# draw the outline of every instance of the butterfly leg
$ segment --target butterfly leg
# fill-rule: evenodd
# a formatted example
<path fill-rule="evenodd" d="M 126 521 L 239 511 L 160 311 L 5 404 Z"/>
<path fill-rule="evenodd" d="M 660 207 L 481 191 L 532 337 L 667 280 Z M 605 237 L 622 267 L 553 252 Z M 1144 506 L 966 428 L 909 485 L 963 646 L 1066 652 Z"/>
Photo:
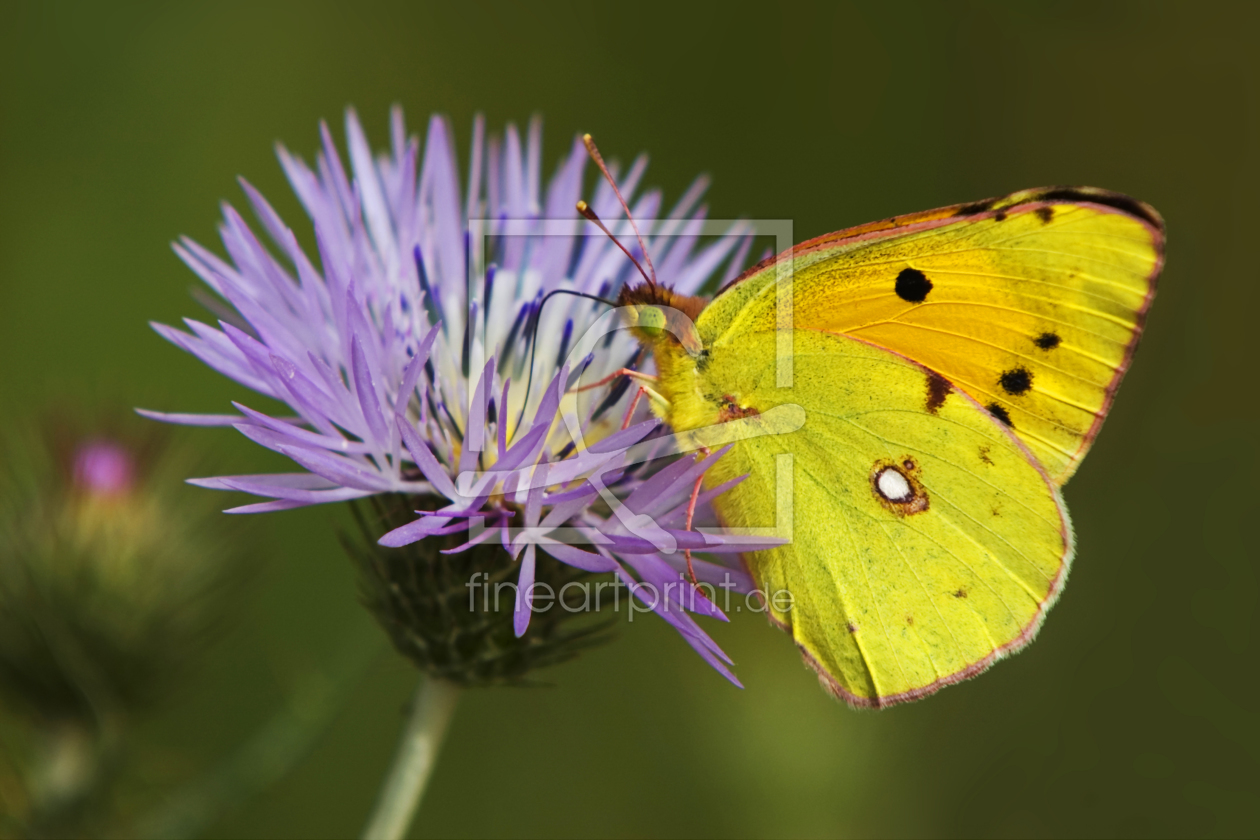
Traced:
<path fill-rule="evenodd" d="M 696 508 L 703 478 L 703 473 L 694 482 L 687 510 L 685 530 L 690 531 L 692 527 Z M 697 579 L 694 572 L 693 562 L 690 549 L 685 548 L 684 552 L 689 578 L 695 590 L 700 592 L 703 597 L 709 597 L 699 588 Z M 703 447 L 699 450 L 702 457 L 707 457 L 711 451 Z"/>
<path fill-rule="evenodd" d="M 606 384 L 616 378 L 623 375 L 635 380 L 646 383 L 656 383 L 660 379 L 656 376 L 642 373 L 629 368 L 622 368 L 596 382 L 576 388 L 571 392 L 579 392 L 595 388 Z M 628 428 L 630 421 L 639 402 L 644 395 L 663 404 L 668 404 L 668 400 L 655 390 L 646 384 L 638 388 L 620 427 L 624 430 Z"/>
<path fill-rule="evenodd" d="M 639 387 L 636 392 L 622 422 L 621 429 L 624 430 L 628 428 L 636 408 L 641 399 L 647 392 L 645 388 Z"/>
<path fill-rule="evenodd" d="M 574 392 L 580 392 L 596 388 L 606 384 L 620 376 L 625 376 L 645 382 L 649 382 L 654 383 L 658 381 L 658 377 L 627 368 L 622 368 L 593 383 L 588 384 L 575 389 Z"/>

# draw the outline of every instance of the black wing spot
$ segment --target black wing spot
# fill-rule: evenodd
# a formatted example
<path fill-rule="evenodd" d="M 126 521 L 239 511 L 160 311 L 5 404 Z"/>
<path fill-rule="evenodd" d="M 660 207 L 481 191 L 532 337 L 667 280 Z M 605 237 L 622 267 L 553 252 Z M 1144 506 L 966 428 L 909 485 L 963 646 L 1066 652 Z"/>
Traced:
<path fill-rule="evenodd" d="M 926 408 L 929 413 L 936 414 L 945 401 L 950 391 L 950 385 L 948 381 L 934 372 L 928 371 L 927 376 L 927 389 Z"/>
<path fill-rule="evenodd" d="M 1069 187 L 1055 187 L 1035 196 L 1035 200 L 1050 201 L 1087 202 L 1114 208 L 1146 221 L 1160 231 L 1164 229 L 1163 219 L 1148 205 L 1124 194 L 1098 190 L 1093 190 Z"/>
<path fill-rule="evenodd" d="M 986 407 L 990 414 L 1008 427 L 1013 428 L 1013 423 L 1009 414 L 1005 408 L 997 403 L 989 403 Z"/>
<path fill-rule="evenodd" d="M 995 221 L 1000 222 L 1005 221 L 1007 217 L 1007 213 L 1003 210 L 996 213 L 994 217 Z"/>
<path fill-rule="evenodd" d="M 1052 220 L 1054 213 L 1054 209 L 1049 206 L 1043 206 L 1036 209 L 1035 213 L 1044 224 L 1048 224 Z"/>
<path fill-rule="evenodd" d="M 980 214 L 988 210 L 996 203 L 997 199 L 989 199 L 962 205 L 955 211 L 955 216 L 968 216 Z"/>
<path fill-rule="evenodd" d="M 1025 394 L 1031 387 L 1032 381 L 1032 375 L 1026 368 L 1019 368 L 1002 373 L 999 379 L 999 384 L 1008 394 L 1017 396 Z"/>
<path fill-rule="evenodd" d="M 896 278 L 895 287 L 896 294 L 905 301 L 918 303 L 924 300 L 933 287 L 932 283 L 921 271 L 911 268 L 906 268 L 901 271 Z"/>
<path fill-rule="evenodd" d="M 953 596 L 960 599 L 969 597 L 967 592 L 965 588 L 960 588 L 952 594 Z"/>
<path fill-rule="evenodd" d="M 1053 332 L 1044 332 L 1033 341 L 1039 349 L 1048 351 L 1056 348 L 1061 344 L 1061 339 L 1059 335 Z"/>
<path fill-rule="evenodd" d="M 851 634 L 857 632 L 858 628 L 853 622 L 847 622 L 846 627 L 847 631 Z"/>

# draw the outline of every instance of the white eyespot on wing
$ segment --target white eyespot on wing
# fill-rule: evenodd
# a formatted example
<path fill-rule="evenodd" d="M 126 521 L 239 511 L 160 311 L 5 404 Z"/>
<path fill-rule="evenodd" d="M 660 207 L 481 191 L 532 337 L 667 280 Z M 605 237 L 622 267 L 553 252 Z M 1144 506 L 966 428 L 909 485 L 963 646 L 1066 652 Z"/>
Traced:
<path fill-rule="evenodd" d="M 875 484 L 880 494 L 887 500 L 893 502 L 904 502 L 910 499 L 913 493 L 910 483 L 904 475 L 893 467 L 885 467 L 877 474 Z"/>
<path fill-rule="evenodd" d="M 871 491 L 880 504 L 887 510 L 900 517 L 919 514 L 929 510 L 930 500 L 919 476 L 919 467 L 915 459 L 907 454 L 898 459 L 876 461 L 870 474 Z"/>

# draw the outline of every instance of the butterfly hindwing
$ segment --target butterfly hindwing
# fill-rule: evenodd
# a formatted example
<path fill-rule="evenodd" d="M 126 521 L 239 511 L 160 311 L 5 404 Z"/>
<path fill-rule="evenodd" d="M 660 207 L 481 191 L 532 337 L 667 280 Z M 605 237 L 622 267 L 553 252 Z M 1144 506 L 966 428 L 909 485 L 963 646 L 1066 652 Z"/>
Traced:
<path fill-rule="evenodd" d="M 747 473 L 749 477 L 714 503 L 726 523 L 745 526 L 772 525 L 785 508 L 791 511 L 791 544 L 747 557 L 774 620 L 787 627 L 830 691 L 857 705 L 886 705 L 919 696 L 970 675 L 1029 640 L 1064 581 L 1071 553 L 1070 527 L 1054 486 L 1021 443 L 974 401 L 953 387 L 941 386 L 934 412 L 924 410 L 920 400 L 935 376 L 917 364 L 865 342 L 819 331 L 797 330 L 793 335 L 794 374 L 791 388 L 776 387 L 774 332 L 757 332 L 711 346 L 701 379 L 715 412 L 735 403 L 751 423 L 777 406 L 798 405 L 804 409 L 805 425 L 795 432 L 744 438 L 714 467 L 707 480 L 713 484 Z M 791 488 L 781 487 L 779 459 L 790 456 Z"/>
<path fill-rule="evenodd" d="M 782 255 L 749 271 L 716 297 L 696 322 L 707 345 L 784 324 L 778 301 L 790 300 L 793 326 L 839 332 L 891 349 L 930 368 L 974 398 L 1024 442 L 1058 485 L 1071 476 L 1097 433 L 1139 337 L 1163 258 L 1163 222 L 1152 208 L 1126 196 L 1087 188 L 1048 188 L 874 223 L 811 240 L 790 250 L 791 276 L 776 288 Z M 931 411 L 931 395 L 925 392 L 920 409 Z"/>

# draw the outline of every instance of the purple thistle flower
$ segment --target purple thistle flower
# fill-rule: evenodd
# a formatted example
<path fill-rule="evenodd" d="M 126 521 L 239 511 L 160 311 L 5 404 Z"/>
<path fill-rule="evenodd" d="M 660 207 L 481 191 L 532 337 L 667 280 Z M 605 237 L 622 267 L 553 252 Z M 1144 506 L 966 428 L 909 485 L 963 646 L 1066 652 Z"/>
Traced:
<path fill-rule="evenodd" d="M 319 260 L 312 260 L 266 200 L 242 179 L 247 200 L 271 244 L 264 244 L 234 208 L 226 204 L 220 232 L 228 261 L 184 237 L 174 246 L 178 255 L 225 302 L 217 327 L 186 318 L 188 332 L 154 323 L 158 333 L 235 381 L 291 407 L 292 416 L 274 417 L 235 402 L 236 414 L 201 415 L 140 412 L 156 420 L 195 425 L 231 425 L 251 440 L 291 458 L 304 472 L 189 479 L 197 485 L 267 498 L 228 512 L 264 512 L 390 493 L 443 498 L 448 502 L 380 538 L 385 547 L 468 531 L 469 539 L 457 552 L 495 538 L 520 565 L 515 631 L 525 633 L 537 550 L 589 572 L 612 572 L 732 682 L 724 655 L 684 610 L 725 618 L 679 574 L 683 548 L 722 553 L 754 550 L 778 542 L 702 534 L 684 527 L 689 494 L 700 474 L 719 456 L 674 458 L 655 419 L 619 428 L 634 393 L 623 376 L 579 395 L 574 389 L 638 362 L 641 349 L 626 330 L 603 330 L 594 344 L 587 340 L 608 309 L 584 297 L 544 295 L 561 289 L 608 297 L 632 279 L 633 266 L 607 237 L 575 214 L 588 154 L 577 137 L 544 191 L 540 119 L 532 120 L 524 143 L 514 126 L 487 140 L 481 117 L 474 122 L 469 179 L 462 189 L 451 128 L 441 116 L 431 118 L 425 144 L 406 134 L 400 109 L 392 111 L 392 149 L 374 157 L 354 111 L 347 112 L 348 170 L 326 125 L 313 168 L 280 146 L 279 161 L 313 225 Z M 687 295 L 721 272 L 728 281 L 741 269 L 751 240 L 740 228 L 696 250 L 706 180 L 700 178 L 660 222 L 648 222 L 644 234 L 662 280 Z M 647 163 L 642 155 L 619 179 L 637 218 L 660 216 L 661 194 L 637 191 Z M 698 575 L 747 590 L 749 579 L 738 569 L 697 561 Z M 614 218 L 620 208 L 611 188 L 602 182 L 590 204 L 602 218 Z"/>
<path fill-rule="evenodd" d="M 80 444 L 76 449 L 73 461 L 73 472 L 75 484 L 90 493 L 102 496 L 118 496 L 126 493 L 132 488 L 135 477 L 135 461 L 128 449 L 116 441 L 106 438 L 96 438 Z"/>

